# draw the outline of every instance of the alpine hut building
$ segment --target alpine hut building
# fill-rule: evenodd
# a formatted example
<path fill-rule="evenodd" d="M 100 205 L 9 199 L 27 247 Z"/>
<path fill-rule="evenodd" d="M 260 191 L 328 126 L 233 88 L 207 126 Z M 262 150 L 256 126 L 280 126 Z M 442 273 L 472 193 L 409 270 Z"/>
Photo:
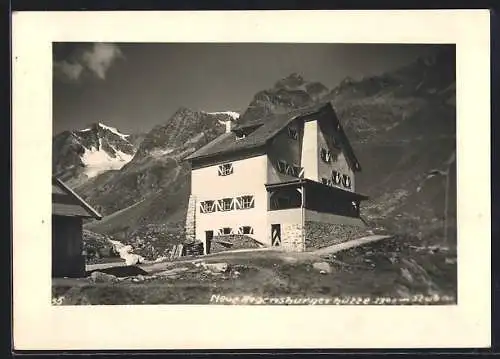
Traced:
<path fill-rule="evenodd" d="M 290 251 L 303 251 L 348 240 L 359 231 L 364 231 L 365 224 L 360 215 L 360 203 L 368 198 L 355 191 L 356 175 L 361 167 L 331 104 L 326 103 L 282 114 L 244 121 L 233 126 L 227 124 L 226 132 L 186 158 L 191 164 L 191 188 L 186 221 L 186 234 L 188 238 L 201 240 L 204 244 L 204 254 L 210 253 L 210 244 L 214 238 L 239 234 L 247 235 L 266 246 L 275 247 Z"/>

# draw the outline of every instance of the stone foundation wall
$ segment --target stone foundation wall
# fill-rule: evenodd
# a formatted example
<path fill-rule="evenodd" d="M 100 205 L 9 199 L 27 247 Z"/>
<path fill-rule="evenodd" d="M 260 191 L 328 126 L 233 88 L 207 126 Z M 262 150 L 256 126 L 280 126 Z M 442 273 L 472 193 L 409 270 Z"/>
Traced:
<path fill-rule="evenodd" d="M 305 251 L 305 245 L 303 237 L 303 228 L 302 224 L 285 224 L 287 223 L 281 225 L 281 246 L 283 250 L 290 251 Z"/>
<path fill-rule="evenodd" d="M 186 217 L 185 229 L 186 237 L 187 240 L 194 240 L 196 236 L 196 199 L 194 196 L 190 195 L 188 205 Z"/>
<path fill-rule="evenodd" d="M 367 233 L 368 228 L 364 227 L 341 224 L 334 224 L 311 221 L 305 221 L 305 245 L 306 249 L 316 249 L 344 242 L 365 236 Z"/>

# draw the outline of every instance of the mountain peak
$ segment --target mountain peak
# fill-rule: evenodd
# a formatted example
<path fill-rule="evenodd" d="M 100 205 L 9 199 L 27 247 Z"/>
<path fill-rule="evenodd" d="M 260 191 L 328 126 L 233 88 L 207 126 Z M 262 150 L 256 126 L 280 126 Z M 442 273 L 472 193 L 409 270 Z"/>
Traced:
<path fill-rule="evenodd" d="M 287 76 L 277 81 L 275 85 L 276 88 L 287 87 L 297 87 L 302 85 L 305 81 L 303 77 L 299 73 L 295 72 L 293 72 Z"/>
<path fill-rule="evenodd" d="M 126 135 L 120 132 L 117 128 L 109 126 L 101 122 L 93 122 L 86 126 L 84 129 L 76 131 L 81 133 L 84 132 L 94 131 L 95 132 L 104 131 L 108 131 L 122 138 L 122 139 L 126 139 L 130 135 Z"/>

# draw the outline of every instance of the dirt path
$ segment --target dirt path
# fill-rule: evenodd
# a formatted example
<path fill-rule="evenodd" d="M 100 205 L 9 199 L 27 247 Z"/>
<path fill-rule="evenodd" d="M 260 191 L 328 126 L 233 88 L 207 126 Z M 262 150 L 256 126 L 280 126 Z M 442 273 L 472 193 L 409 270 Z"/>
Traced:
<path fill-rule="evenodd" d="M 289 252 L 271 248 L 247 249 L 228 251 L 198 257 L 194 257 L 165 262 L 139 264 L 139 267 L 147 272 L 152 273 L 164 270 L 174 266 L 191 263 L 195 261 L 211 262 L 232 261 L 240 259 L 246 259 L 250 256 L 255 259 L 264 258 L 274 258 L 286 262 L 302 262 L 318 260 L 322 260 L 323 256 L 332 254 L 369 243 L 385 239 L 392 238 L 392 236 L 386 235 L 373 235 L 360 238 L 346 242 L 322 248 L 314 251 L 302 252 Z"/>

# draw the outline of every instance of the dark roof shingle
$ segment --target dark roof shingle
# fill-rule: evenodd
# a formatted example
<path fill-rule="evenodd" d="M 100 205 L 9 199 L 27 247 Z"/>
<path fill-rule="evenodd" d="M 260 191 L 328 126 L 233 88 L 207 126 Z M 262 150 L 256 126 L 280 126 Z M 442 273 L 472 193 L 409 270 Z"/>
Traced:
<path fill-rule="evenodd" d="M 328 102 L 326 103 L 319 103 L 311 106 L 298 109 L 282 114 L 275 114 L 236 125 L 231 132 L 223 134 L 185 158 L 185 160 L 192 160 L 212 157 L 226 153 L 257 148 L 266 145 L 267 141 L 271 139 L 276 135 L 292 121 L 297 118 L 318 113 L 325 109 L 334 112 L 332 105 Z M 361 168 L 352 148 L 344 132 L 340 126 L 339 135 L 344 148 L 349 162 L 354 170 L 360 170 Z M 237 138 L 236 133 L 251 128 L 258 127 L 243 138 Z"/>

